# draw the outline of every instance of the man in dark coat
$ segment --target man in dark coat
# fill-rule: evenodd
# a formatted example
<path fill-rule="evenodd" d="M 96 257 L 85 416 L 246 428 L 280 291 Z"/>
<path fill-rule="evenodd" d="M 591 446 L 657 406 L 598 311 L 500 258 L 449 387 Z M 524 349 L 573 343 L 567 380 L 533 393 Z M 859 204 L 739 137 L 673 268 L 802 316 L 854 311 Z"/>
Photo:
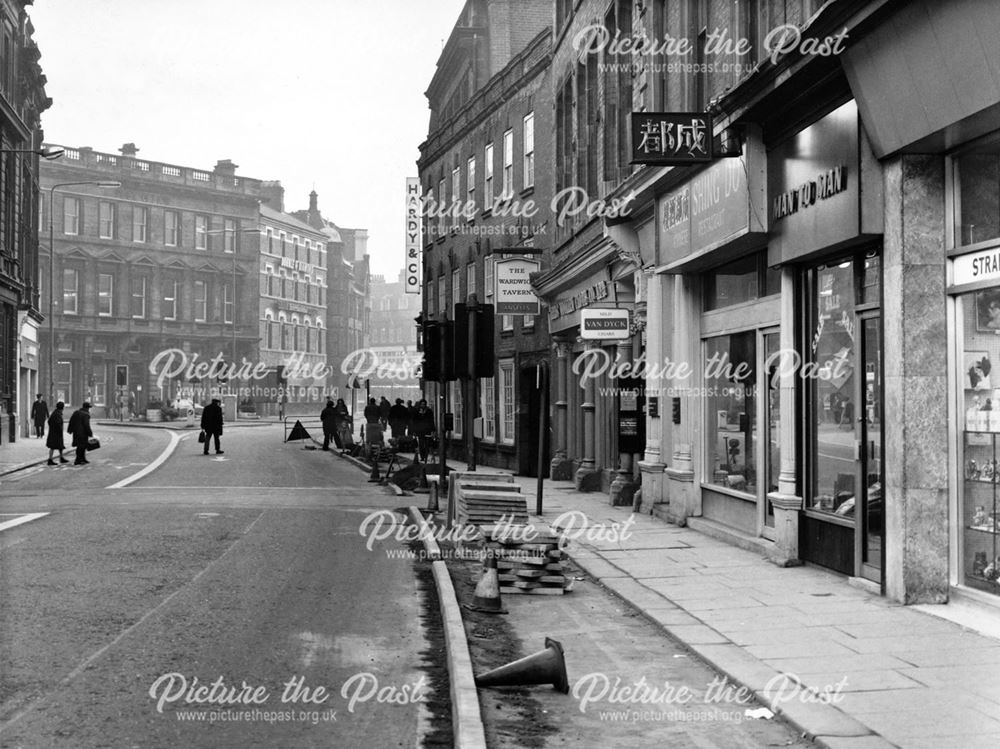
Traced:
<path fill-rule="evenodd" d="M 44 436 L 44 428 L 49 415 L 47 404 L 43 399 L 43 395 L 39 392 L 36 397 L 36 401 L 32 404 L 31 413 L 30 415 L 36 432 L 36 437 L 40 438 Z"/>
<path fill-rule="evenodd" d="M 84 402 L 79 409 L 72 414 L 68 425 L 68 432 L 73 435 L 72 446 L 76 447 L 76 458 L 73 465 L 81 465 L 90 463 L 85 457 L 89 438 L 93 436 L 90 425 L 90 409 L 92 405 L 88 402 Z"/>
<path fill-rule="evenodd" d="M 53 411 L 48 420 L 49 433 L 45 446 L 49 448 L 49 457 L 47 465 L 52 466 L 58 465 L 53 459 L 54 451 L 59 450 L 59 463 L 65 463 L 70 462 L 62 455 L 65 448 L 64 441 L 63 428 L 64 424 L 63 415 L 64 403 L 58 400 Z"/>
<path fill-rule="evenodd" d="M 412 431 L 418 440 L 420 460 L 426 462 L 430 444 L 430 440 L 435 430 L 435 424 L 433 412 L 427 405 L 426 400 L 421 399 L 418 403 L 415 410 L 411 425 Z"/>
<path fill-rule="evenodd" d="M 203 454 L 207 455 L 209 450 L 209 444 L 210 438 L 214 438 L 215 450 L 216 455 L 225 453 L 220 446 L 220 438 L 223 433 L 223 412 L 221 406 L 221 400 L 218 398 L 213 398 L 210 404 L 204 408 L 202 415 L 200 426 L 206 435 Z"/>
<path fill-rule="evenodd" d="M 409 418 L 409 413 L 401 398 L 397 398 L 395 404 L 390 408 L 388 420 L 392 431 L 392 437 L 398 439 L 405 436 Z"/>
<path fill-rule="evenodd" d="M 379 405 L 379 420 L 384 430 L 387 426 L 391 409 L 391 403 L 382 395 Z"/>
<path fill-rule="evenodd" d="M 363 412 L 366 423 L 378 423 L 380 416 L 380 411 L 375 398 L 370 398 Z"/>
<path fill-rule="evenodd" d="M 321 412 L 320 417 L 324 435 L 324 439 L 322 449 L 328 451 L 331 438 L 337 443 L 339 439 L 336 433 L 338 420 L 333 400 L 328 400 L 325 407 Z"/>

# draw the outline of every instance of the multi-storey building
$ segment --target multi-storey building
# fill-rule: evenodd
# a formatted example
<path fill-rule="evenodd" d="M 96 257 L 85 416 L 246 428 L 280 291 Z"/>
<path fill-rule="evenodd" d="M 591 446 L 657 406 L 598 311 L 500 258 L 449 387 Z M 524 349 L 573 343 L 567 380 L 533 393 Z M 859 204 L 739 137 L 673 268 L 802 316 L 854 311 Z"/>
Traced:
<path fill-rule="evenodd" d="M 581 486 L 641 482 L 641 508 L 761 552 L 784 564 L 805 560 L 855 578 L 858 584 L 907 604 L 955 598 L 996 607 L 1000 542 L 992 363 L 1000 359 L 996 330 L 1000 316 L 1000 77 L 983 52 L 1000 32 L 1000 11 L 972 0 L 943 3 L 872 0 L 766 2 L 555 0 L 550 105 L 555 107 L 554 162 L 557 188 L 576 187 L 605 204 L 628 200 L 626 215 L 580 215 L 556 231 L 555 264 L 534 279 L 546 302 L 558 351 L 553 380 L 555 469 L 568 462 Z M 580 342 L 582 310 L 603 305 L 629 310 L 632 335 L 607 342 Z M 620 378 L 600 366 L 581 379 L 569 366 L 583 361 L 633 363 L 626 391 L 645 391 L 644 436 L 636 451 L 634 413 L 644 405 L 630 394 L 623 404 Z M 659 113 L 695 113 L 688 135 L 715 145 L 710 160 L 680 162 L 673 126 Z M 630 139 L 626 113 L 637 120 Z"/>
<path fill-rule="evenodd" d="M 370 265 L 367 246 L 368 234 L 366 229 L 354 229 L 341 227 L 324 218 L 318 208 L 318 196 L 313 190 L 308 210 L 295 211 L 292 215 L 326 236 L 328 266 L 327 279 L 327 327 L 326 356 L 330 369 L 327 385 L 329 392 L 344 395 L 349 375 L 343 371 L 343 362 L 352 360 L 352 354 L 367 347 L 371 313 L 370 278 Z"/>
<path fill-rule="evenodd" d="M 424 196 L 423 301 L 422 319 L 433 323 L 454 319 L 454 305 L 476 297 L 476 302 L 497 305 L 494 289 L 497 263 L 511 256 L 522 260 L 520 271 L 527 273 L 535 261 L 544 269 L 553 263 L 551 208 L 554 187 L 549 162 L 552 120 L 549 77 L 552 5 L 548 0 L 530 0 L 514 4 L 505 0 L 468 0 L 441 54 L 427 93 L 431 112 L 428 136 L 420 148 L 419 177 Z M 495 318 L 495 377 L 470 382 L 459 380 L 441 387 L 436 383 L 424 382 L 429 402 L 438 413 L 453 413 L 452 452 L 489 465 L 515 468 L 525 474 L 535 475 L 540 449 L 538 443 L 541 392 L 539 370 L 549 359 L 548 331 L 544 315 L 502 314 Z M 467 456 L 472 420 L 481 417 L 483 425 L 476 456 Z"/>
<path fill-rule="evenodd" d="M 278 397 L 286 396 L 289 402 L 318 402 L 326 395 L 328 374 L 326 317 L 328 261 L 327 244 L 330 236 L 283 211 L 280 184 L 268 182 L 263 187 L 265 199 L 260 208 L 260 361 L 280 373 L 284 391 Z M 276 412 L 277 398 L 269 398 L 261 410 L 266 413 Z"/>
<path fill-rule="evenodd" d="M 68 146 L 63 159 L 42 164 L 41 188 L 49 194 L 42 223 L 53 237 L 55 265 L 43 262 L 42 274 L 52 279 L 52 317 L 41 338 L 43 371 L 52 366 L 54 398 L 75 405 L 89 399 L 98 414 L 122 414 L 128 409 L 141 412 L 150 401 L 172 399 L 186 389 L 201 396 L 212 380 L 194 370 L 198 364 L 256 362 L 258 351 L 260 181 L 237 176 L 235 163 L 221 159 L 211 171 L 140 159 L 135 144 L 128 143 L 115 154 Z"/>
<path fill-rule="evenodd" d="M 0 443 L 15 441 L 18 433 L 17 420 L 21 421 L 20 435 L 28 435 L 30 406 L 35 394 L 45 389 L 39 374 L 39 328 L 42 321 L 40 304 L 38 255 L 39 165 L 38 152 L 41 146 L 40 114 L 52 103 L 45 95 L 45 77 L 38 63 L 41 54 L 32 38 L 33 28 L 25 13 L 28 3 L 21 0 L 3 0 L 0 4 Z"/>
<path fill-rule="evenodd" d="M 368 351 L 364 359 L 359 361 L 370 375 L 372 396 L 385 397 L 392 402 L 399 398 L 416 402 L 421 396 L 417 373 L 421 358 L 416 348 L 416 317 L 421 313 L 421 300 L 419 296 L 405 293 L 404 273 L 400 271 L 397 281 L 388 283 L 382 275 L 374 275 L 371 280 L 371 320 Z"/>

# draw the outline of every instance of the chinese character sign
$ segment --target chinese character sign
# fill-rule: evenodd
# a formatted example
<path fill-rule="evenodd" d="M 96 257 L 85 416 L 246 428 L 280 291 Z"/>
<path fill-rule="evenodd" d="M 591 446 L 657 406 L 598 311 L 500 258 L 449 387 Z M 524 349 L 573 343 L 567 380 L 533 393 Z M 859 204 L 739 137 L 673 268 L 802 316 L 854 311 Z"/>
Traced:
<path fill-rule="evenodd" d="M 703 113 L 659 113 L 635 112 L 631 114 L 632 152 L 632 163 L 679 165 L 710 161 L 712 157 L 712 144 L 713 136 L 711 115 Z"/>

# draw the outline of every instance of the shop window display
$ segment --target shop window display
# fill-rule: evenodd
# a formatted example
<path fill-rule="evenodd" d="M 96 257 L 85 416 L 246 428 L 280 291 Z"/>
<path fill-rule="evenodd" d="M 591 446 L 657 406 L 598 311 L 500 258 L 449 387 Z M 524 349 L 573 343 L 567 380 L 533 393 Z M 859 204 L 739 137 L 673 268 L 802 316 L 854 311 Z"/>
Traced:
<path fill-rule="evenodd" d="M 960 448 L 963 470 L 961 511 L 962 571 L 964 583 L 970 587 L 1000 595 L 1000 462 L 1000 374 L 994 368 L 1000 360 L 1000 289 L 988 289 L 962 295 L 957 306 L 961 351 L 960 366 L 964 429 Z"/>
<path fill-rule="evenodd" d="M 738 491 L 755 494 L 757 490 L 756 452 L 757 447 L 756 400 L 756 333 L 749 331 L 705 340 L 706 372 L 712 375 L 706 379 L 709 436 L 708 453 L 709 457 L 707 483 Z"/>

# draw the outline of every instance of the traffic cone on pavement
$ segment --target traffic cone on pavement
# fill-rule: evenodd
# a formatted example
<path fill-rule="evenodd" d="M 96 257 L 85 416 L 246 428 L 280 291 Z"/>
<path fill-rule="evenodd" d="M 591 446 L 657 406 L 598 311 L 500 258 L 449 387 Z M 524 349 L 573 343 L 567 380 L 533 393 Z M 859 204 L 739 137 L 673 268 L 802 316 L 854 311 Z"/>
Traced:
<path fill-rule="evenodd" d="M 465 605 L 468 609 L 484 613 L 493 613 L 506 614 L 507 610 L 503 609 L 499 587 L 499 580 L 495 550 L 487 549 L 483 573 L 475 589 L 473 603 Z"/>
<path fill-rule="evenodd" d="M 376 454 L 372 459 L 372 470 L 369 477 L 368 482 L 371 483 L 376 483 L 381 482 L 381 478 L 379 470 L 378 459 Z"/>
<path fill-rule="evenodd" d="M 475 682 L 478 687 L 551 684 L 559 691 L 565 694 L 569 694 L 569 687 L 562 647 L 559 642 L 546 637 L 544 650 L 490 671 L 475 678 Z"/>

